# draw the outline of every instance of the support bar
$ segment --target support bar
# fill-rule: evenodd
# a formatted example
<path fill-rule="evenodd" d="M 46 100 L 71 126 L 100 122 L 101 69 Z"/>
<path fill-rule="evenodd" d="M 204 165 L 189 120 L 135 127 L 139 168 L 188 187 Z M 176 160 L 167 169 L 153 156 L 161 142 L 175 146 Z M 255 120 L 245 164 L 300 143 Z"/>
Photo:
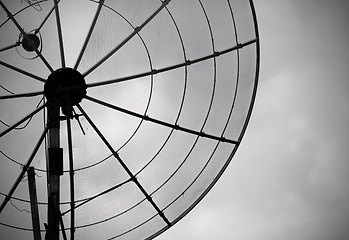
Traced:
<path fill-rule="evenodd" d="M 18 46 L 20 46 L 20 42 L 17 42 L 13 44 L 2 48 L 1 47 L 0 52 L 1 52 L 14 48 Z"/>
<path fill-rule="evenodd" d="M 170 66 L 159 69 L 154 69 L 147 72 L 137 74 L 120 78 L 103 81 L 87 84 L 87 88 L 101 86 L 132 80 L 164 72 L 176 69 L 194 64 L 225 54 L 242 48 L 252 44 L 257 43 L 258 39 L 252 39 L 252 40 L 245 42 L 224 50 L 215 52 L 211 54 L 192 60 L 187 60 L 184 62 Z"/>
<path fill-rule="evenodd" d="M 0 96 L 0 100 L 3 99 L 21 98 L 22 97 L 32 97 L 40 95 L 43 95 L 44 93 L 44 91 L 41 91 L 37 92 L 25 93 L 19 94 L 15 94 Z"/>
<path fill-rule="evenodd" d="M 75 71 L 78 67 L 85 51 L 91 36 L 96 23 L 101 11 L 103 5 L 105 0 L 100 0 L 99 3 L 96 13 L 93 20 L 86 38 L 84 43 L 77 60 L 75 65 L 74 67 Z"/>
<path fill-rule="evenodd" d="M 67 120 L 67 128 L 68 144 L 69 164 L 69 169 L 70 189 L 70 204 L 71 210 L 70 217 L 70 223 L 71 227 L 70 232 L 70 240 L 74 240 L 75 226 L 75 197 L 74 168 L 73 150 L 72 137 L 71 125 L 71 121 L 68 117 Z"/>
<path fill-rule="evenodd" d="M 85 77 L 97 68 L 107 60 L 116 52 L 123 46 L 128 42 L 146 26 L 162 9 L 166 7 L 166 5 L 172 0 L 164 0 L 159 8 L 148 18 L 138 27 L 134 29 L 134 31 L 125 39 L 113 49 L 94 65 L 82 75 Z"/>
<path fill-rule="evenodd" d="M 4 62 L 0 61 L 0 65 L 1 65 L 8 68 L 13 70 L 22 74 L 30 77 L 40 81 L 44 83 L 47 81 L 45 79 L 28 72 L 25 71 L 14 66 Z"/>
<path fill-rule="evenodd" d="M 0 137 L 4 136 L 6 134 L 12 130 L 25 121 L 37 113 L 41 110 L 46 106 L 46 103 L 41 106 L 37 108 L 32 112 L 26 116 L 22 119 L 17 122 L 18 123 L 13 124 L 13 125 L 2 132 L 0 133 Z"/>
<path fill-rule="evenodd" d="M 44 25 L 52 13 L 55 9 L 55 6 L 53 6 L 44 19 L 37 29 L 36 29 L 34 33 L 37 34 L 41 29 Z M 61 0 L 58 0 L 58 4 L 60 1 Z"/>
<path fill-rule="evenodd" d="M 227 139 L 223 137 L 220 137 L 212 135 L 186 128 L 180 126 L 176 124 L 173 124 L 156 119 L 152 118 L 148 116 L 133 112 L 129 110 L 121 108 L 94 98 L 90 97 L 91 96 L 86 96 L 86 99 L 109 108 L 116 110 L 135 117 L 158 124 L 164 126 L 177 130 L 203 137 L 223 142 L 225 142 L 233 144 L 239 144 L 240 142 L 235 140 Z"/>
<path fill-rule="evenodd" d="M 59 10 L 58 5 L 58 1 L 56 0 L 54 0 L 54 5 L 56 17 L 56 21 L 58 33 L 59 44 L 60 50 L 61 60 L 62 68 L 65 68 L 65 58 L 64 49 L 63 40 L 61 24 Z"/>
<path fill-rule="evenodd" d="M 114 149 L 99 130 L 86 113 L 79 104 L 77 106 L 86 119 L 93 128 L 97 134 L 111 152 L 113 155 L 118 161 L 123 168 L 127 173 L 132 180 L 137 186 L 139 189 L 144 195 L 149 202 L 154 208 L 158 213 L 161 218 L 165 221 L 168 226 L 172 226 L 170 222 L 165 215 L 159 208 L 148 193 L 146 191 L 124 162 L 116 152 Z"/>
<path fill-rule="evenodd" d="M 39 211 L 38 208 L 37 195 L 35 177 L 34 167 L 29 167 L 28 172 L 27 170 L 28 179 L 28 183 L 30 199 L 31 211 L 33 230 L 34 240 L 41 240 L 40 225 Z"/>
<path fill-rule="evenodd" d="M 63 240 L 67 240 L 67 237 L 64 224 L 62 216 L 60 210 L 58 213 L 59 218 L 59 222 L 60 224 L 63 237 Z"/>

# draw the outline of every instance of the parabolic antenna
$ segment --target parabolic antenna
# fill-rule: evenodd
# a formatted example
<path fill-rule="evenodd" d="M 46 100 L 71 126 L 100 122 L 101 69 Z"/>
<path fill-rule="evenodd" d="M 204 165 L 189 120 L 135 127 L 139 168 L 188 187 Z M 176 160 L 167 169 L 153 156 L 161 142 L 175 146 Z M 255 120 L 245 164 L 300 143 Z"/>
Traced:
<path fill-rule="evenodd" d="M 0 172 L 0 229 L 1 239 L 129 239 L 152 239 L 168 229 L 190 212 L 210 190 L 230 163 L 242 139 L 250 117 L 256 93 L 259 68 L 259 41 L 256 18 L 252 1 L 244 0 L 130 0 L 126 1 L 60 0 L 0 0 L 0 6 L 0 121 Z"/>

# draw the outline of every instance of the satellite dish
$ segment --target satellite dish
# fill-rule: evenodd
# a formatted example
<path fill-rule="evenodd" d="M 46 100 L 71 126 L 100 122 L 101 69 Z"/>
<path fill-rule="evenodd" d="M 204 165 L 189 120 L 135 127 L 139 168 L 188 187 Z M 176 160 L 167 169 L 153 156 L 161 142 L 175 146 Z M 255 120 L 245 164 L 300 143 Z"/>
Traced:
<path fill-rule="evenodd" d="M 98 1 L 88 0 L 65 1 L 53 0 L 0 0 L 0 73 L 1 77 L 0 94 L 1 180 L 0 232 L 4 239 L 38 239 L 152 239 L 178 222 L 204 198 L 226 169 L 240 144 L 250 118 L 256 94 L 259 69 L 259 40 L 256 17 L 252 0 L 189 1 L 185 0 Z"/>

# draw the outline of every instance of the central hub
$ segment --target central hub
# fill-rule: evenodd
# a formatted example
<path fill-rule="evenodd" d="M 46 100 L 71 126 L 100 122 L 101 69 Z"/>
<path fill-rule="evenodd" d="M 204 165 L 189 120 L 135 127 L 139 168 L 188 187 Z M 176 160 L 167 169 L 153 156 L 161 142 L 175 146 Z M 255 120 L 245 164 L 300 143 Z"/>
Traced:
<path fill-rule="evenodd" d="M 31 34 L 27 34 L 25 38 L 23 38 L 22 42 L 22 46 L 26 51 L 31 52 L 35 51 L 40 45 L 40 40 L 38 36 L 34 34 L 30 33 Z"/>
<path fill-rule="evenodd" d="M 45 84 L 44 89 L 45 95 L 48 101 L 57 101 L 62 109 L 62 113 L 68 117 L 73 118 L 73 106 L 77 105 L 86 95 L 86 89 L 87 87 L 84 78 L 78 71 L 71 68 L 61 68 L 51 73 L 48 78 Z"/>

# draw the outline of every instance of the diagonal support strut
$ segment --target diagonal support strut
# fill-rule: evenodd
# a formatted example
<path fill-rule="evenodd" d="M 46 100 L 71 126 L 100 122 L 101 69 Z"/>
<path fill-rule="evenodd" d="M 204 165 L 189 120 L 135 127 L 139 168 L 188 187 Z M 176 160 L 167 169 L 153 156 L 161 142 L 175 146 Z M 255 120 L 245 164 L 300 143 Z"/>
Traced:
<path fill-rule="evenodd" d="M 135 176 L 120 157 L 114 149 L 103 135 L 99 130 L 80 105 L 78 104 L 77 106 L 78 108 L 95 131 L 97 134 L 112 153 L 113 155 L 124 169 L 132 180 L 137 186 L 144 195 L 146 198 L 166 223 L 169 226 L 171 226 L 171 222 L 169 221 L 165 215 L 156 204 L 151 197 L 140 183 Z"/>

